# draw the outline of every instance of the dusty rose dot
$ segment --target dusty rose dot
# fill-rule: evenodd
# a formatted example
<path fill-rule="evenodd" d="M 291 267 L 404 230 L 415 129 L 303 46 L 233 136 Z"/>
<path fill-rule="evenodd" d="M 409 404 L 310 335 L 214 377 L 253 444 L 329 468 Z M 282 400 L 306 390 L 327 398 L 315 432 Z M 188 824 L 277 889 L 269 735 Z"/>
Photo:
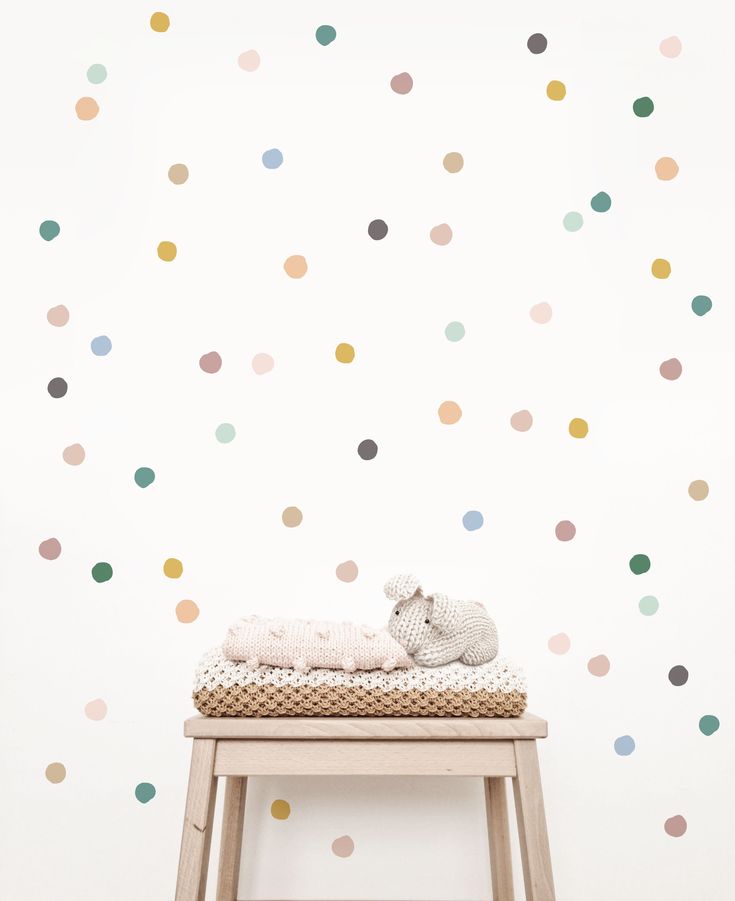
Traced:
<path fill-rule="evenodd" d="M 684 835 L 687 830 L 687 821 L 682 815 L 676 815 L 667 819 L 664 824 L 664 830 L 669 836 L 676 837 L 680 837 Z"/>
<path fill-rule="evenodd" d="M 527 410 L 521 410 L 513 414 L 510 419 L 511 427 L 515 430 L 522 432 L 528 431 L 532 427 L 533 421 L 531 413 Z"/>
<path fill-rule="evenodd" d="M 610 662 L 606 655 L 600 655 L 589 659 L 587 666 L 588 670 L 593 676 L 601 677 L 606 676 L 610 669 Z"/>
<path fill-rule="evenodd" d="M 99 698 L 89 702 L 85 705 L 84 712 L 88 719 L 95 721 L 101 721 L 107 715 L 108 709 L 106 703 L 103 699 Z"/>
<path fill-rule="evenodd" d="M 55 560 L 61 555 L 61 546 L 59 541 L 55 538 L 50 538 L 43 541 L 39 544 L 38 550 L 41 557 L 47 560 Z"/>
<path fill-rule="evenodd" d="M 668 380 L 676 380 L 682 375 L 682 363 L 676 358 L 672 358 L 661 363 L 659 370 L 662 377 Z"/>
<path fill-rule="evenodd" d="M 251 49 L 242 53 L 238 58 L 238 66 L 245 71 L 252 72 L 257 70 L 261 61 L 260 57 L 257 51 Z"/>
<path fill-rule="evenodd" d="M 405 72 L 393 76 L 390 83 L 391 88 L 395 93 L 403 95 L 407 94 L 413 89 L 413 80 L 410 74 Z"/>
<path fill-rule="evenodd" d="M 270 355 L 263 353 L 259 353 L 254 356 L 252 360 L 252 368 L 256 374 L 261 375 L 270 372 L 274 367 L 274 360 Z"/>
<path fill-rule="evenodd" d="M 682 50 L 682 44 L 680 39 L 676 36 L 671 36 L 661 41 L 659 48 L 662 55 L 667 58 L 675 58 L 679 56 Z"/>
<path fill-rule="evenodd" d="M 529 312 L 531 320 L 539 324 L 546 324 L 552 319 L 552 308 L 548 303 L 542 302 L 531 307 Z"/>
<path fill-rule="evenodd" d="M 199 365 L 202 370 L 207 373 L 213 374 L 218 372 L 222 365 L 222 359 L 219 353 L 212 351 L 205 354 L 199 359 Z"/>
<path fill-rule="evenodd" d="M 354 843 L 351 837 L 347 835 L 343 835 L 332 842 L 332 850 L 335 855 L 339 857 L 344 858 L 351 856 L 354 851 Z"/>
<path fill-rule="evenodd" d="M 559 633 L 548 639 L 548 648 L 552 653 L 560 655 L 566 654 L 570 650 L 571 644 L 569 636 L 565 633 Z"/>
<path fill-rule="evenodd" d="M 339 580 L 345 582 L 352 582 L 358 577 L 358 569 L 357 565 L 354 561 L 349 560 L 341 563 L 336 567 L 336 575 Z"/>
<path fill-rule="evenodd" d="M 555 530 L 555 534 L 558 540 L 564 542 L 572 540 L 576 534 L 576 526 L 570 521 L 565 520 L 557 523 Z"/>
<path fill-rule="evenodd" d="M 70 315 L 67 307 L 63 305 L 59 305 L 49 309 L 47 313 L 47 321 L 52 325 L 56 327 L 62 327 L 68 323 Z"/>
<path fill-rule="evenodd" d="M 451 242 L 453 235 L 451 227 L 447 224 L 443 223 L 432 228 L 430 232 L 430 238 L 433 243 L 441 246 L 445 246 Z"/>
<path fill-rule="evenodd" d="M 65 462 L 70 465 L 80 465 L 84 460 L 86 455 L 83 447 L 79 444 L 72 444 L 64 449 L 62 455 Z"/>

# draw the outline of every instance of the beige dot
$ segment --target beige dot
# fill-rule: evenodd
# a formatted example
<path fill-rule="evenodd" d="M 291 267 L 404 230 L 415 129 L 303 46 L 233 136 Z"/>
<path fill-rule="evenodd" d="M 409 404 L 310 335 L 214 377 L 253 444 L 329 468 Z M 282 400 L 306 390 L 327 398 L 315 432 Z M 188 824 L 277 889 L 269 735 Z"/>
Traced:
<path fill-rule="evenodd" d="M 57 327 L 62 327 L 68 323 L 70 314 L 66 306 L 62 305 L 58 305 L 49 309 L 47 313 L 47 319 L 50 324 Z"/>
<path fill-rule="evenodd" d="M 66 768 L 61 762 L 53 762 L 46 767 L 45 774 L 48 781 L 54 784 L 62 783 L 66 777 Z"/>
<path fill-rule="evenodd" d="M 168 171 L 168 177 L 171 182 L 177 185 L 185 183 L 190 175 L 187 166 L 182 163 L 178 163 L 171 166 Z"/>
<path fill-rule="evenodd" d="M 85 706 L 84 711 L 87 718 L 94 721 L 101 721 L 107 714 L 108 710 L 106 702 L 103 699 L 99 698 L 88 702 Z"/>
<path fill-rule="evenodd" d="M 84 460 L 86 455 L 83 447 L 79 444 L 72 444 L 64 449 L 62 456 L 64 461 L 68 464 L 73 466 L 80 465 Z"/>
<path fill-rule="evenodd" d="M 196 603 L 192 600 L 181 600 L 176 606 L 175 610 L 176 616 L 179 622 L 186 624 L 194 622 L 198 617 L 200 612 Z"/>
<path fill-rule="evenodd" d="M 661 180 L 671 180 L 676 177 L 679 171 L 679 166 L 673 158 L 666 157 L 662 157 L 655 163 L 655 170 L 657 177 Z"/>
<path fill-rule="evenodd" d="M 451 152 L 446 154 L 443 160 L 443 165 L 446 171 L 450 173 L 456 173 L 462 170 L 464 163 L 462 155 L 458 152 Z"/>
<path fill-rule="evenodd" d="M 438 407 L 438 414 L 440 421 L 444 424 L 454 424 L 459 421 L 462 415 L 462 411 L 459 405 L 452 401 L 445 401 Z"/>
<path fill-rule="evenodd" d="M 696 480 L 691 482 L 688 489 L 689 496 L 696 501 L 704 500 L 709 495 L 709 487 L 707 482 L 703 480 Z"/>
<path fill-rule="evenodd" d="M 306 274 L 308 266 L 305 258 L 300 255 L 295 255 L 288 257 L 284 263 L 283 267 L 287 275 L 292 278 L 297 279 L 301 278 Z"/>
<path fill-rule="evenodd" d="M 87 121 L 94 119 L 99 114 L 99 106 L 93 98 L 89 97 L 82 97 L 76 102 L 75 109 L 77 115 L 80 120 Z"/>
<path fill-rule="evenodd" d="M 546 324 L 552 319 L 552 308 L 548 303 L 542 302 L 531 307 L 529 313 L 531 320 L 538 324 Z"/>
<path fill-rule="evenodd" d="M 303 519 L 303 515 L 300 509 L 294 506 L 289 506 L 282 511 L 282 520 L 285 526 L 292 528 L 300 525 Z"/>
<path fill-rule="evenodd" d="M 511 427 L 515 430 L 522 432 L 528 431 L 532 427 L 533 421 L 531 413 L 527 410 L 521 410 L 513 414 L 510 419 Z"/>
<path fill-rule="evenodd" d="M 336 568 L 336 575 L 339 580 L 345 582 L 352 582 L 358 577 L 358 569 L 357 565 L 354 561 L 350 560 L 340 563 Z"/>
<path fill-rule="evenodd" d="M 430 238 L 433 243 L 441 246 L 445 246 L 451 242 L 453 235 L 451 227 L 447 224 L 443 223 L 432 228 L 430 232 Z"/>

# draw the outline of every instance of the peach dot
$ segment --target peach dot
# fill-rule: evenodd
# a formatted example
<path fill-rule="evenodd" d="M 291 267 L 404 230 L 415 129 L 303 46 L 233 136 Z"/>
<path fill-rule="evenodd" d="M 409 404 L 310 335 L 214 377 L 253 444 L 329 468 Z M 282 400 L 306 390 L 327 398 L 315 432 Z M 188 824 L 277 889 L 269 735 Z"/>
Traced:
<path fill-rule="evenodd" d="M 354 842 L 351 837 L 347 835 L 343 835 L 332 842 L 332 850 L 335 855 L 339 857 L 344 858 L 351 856 L 354 851 Z"/>
<path fill-rule="evenodd" d="M 108 710 L 106 702 L 103 699 L 99 698 L 88 702 L 85 706 L 84 711 L 87 718 L 94 721 L 101 721 L 107 714 Z"/>
<path fill-rule="evenodd" d="M 673 158 L 667 157 L 662 157 L 655 163 L 655 170 L 657 177 L 661 180 L 671 180 L 676 177 L 679 171 L 679 166 Z"/>
<path fill-rule="evenodd" d="M 339 580 L 345 582 L 352 582 L 358 577 L 358 568 L 356 562 L 349 560 L 341 563 L 335 568 L 336 575 Z"/>
<path fill-rule="evenodd" d="M 438 414 L 440 421 L 444 424 L 455 424 L 462 416 L 462 411 L 459 405 L 452 401 L 445 401 L 438 407 Z"/>
<path fill-rule="evenodd" d="M 84 448 L 79 444 L 72 444 L 64 449 L 62 455 L 63 459 L 67 464 L 75 466 L 80 464 L 84 461 L 86 454 Z"/>
<path fill-rule="evenodd" d="M 599 655 L 590 659 L 587 665 L 588 670 L 593 676 L 601 677 L 606 676 L 610 669 L 610 662 L 607 656 L 603 655 Z"/>
<path fill-rule="evenodd" d="M 443 223 L 432 228 L 430 232 L 430 238 L 433 243 L 441 246 L 445 246 L 451 242 L 453 235 L 451 227 L 447 224 Z"/>
<path fill-rule="evenodd" d="M 680 39 L 676 36 L 671 36 L 661 41 L 659 48 L 662 55 L 667 58 L 675 58 L 679 56 L 682 50 L 682 44 Z"/>
<path fill-rule="evenodd" d="M 195 621 L 198 617 L 200 612 L 196 603 L 191 600 L 181 600 L 176 606 L 175 610 L 176 616 L 179 622 L 187 624 Z"/>
<path fill-rule="evenodd" d="M 559 633 L 548 639 L 548 647 L 551 652 L 558 655 L 566 654 L 571 649 L 571 642 L 569 636 L 565 633 Z"/>
<path fill-rule="evenodd" d="M 238 64 L 240 68 L 246 71 L 251 72 L 255 71 L 259 68 L 261 60 L 257 51 L 251 49 L 241 54 L 238 58 Z"/>
<path fill-rule="evenodd" d="M 75 109 L 77 115 L 80 120 L 87 121 L 94 119 L 99 114 L 99 106 L 93 98 L 89 97 L 82 97 L 76 102 Z"/>
<path fill-rule="evenodd" d="M 252 359 L 251 364 L 253 369 L 256 374 L 261 375 L 270 372 L 274 367 L 274 359 L 269 355 L 265 353 L 258 353 Z"/>
<path fill-rule="evenodd" d="M 67 307 L 63 305 L 59 305 L 49 309 L 47 313 L 47 319 L 50 324 L 57 327 L 62 327 L 68 323 L 70 315 Z"/>
<path fill-rule="evenodd" d="M 284 263 L 283 267 L 287 275 L 292 278 L 297 279 L 301 278 L 306 274 L 308 266 L 305 258 L 300 255 L 294 255 L 288 257 Z"/>
<path fill-rule="evenodd" d="M 676 358 L 672 358 L 665 361 L 660 364 L 659 371 L 662 377 L 667 380 L 677 380 L 681 375 L 683 370 L 681 362 Z"/>
<path fill-rule="evenodd" d="M 510 419 L 511 427 L 515 430 L 522 432 L 526 432 L 532 427 L 533 421 L 531 413 L 527 410 L 520 410 L 513 414 Z"/>
<path fill-rule="evenodd" d="M 552 319 L 552 308 L 548 303 L 542 302 L 531 307 L 529 312 L 531 320 L 539 324 L 546 324 Z"/>

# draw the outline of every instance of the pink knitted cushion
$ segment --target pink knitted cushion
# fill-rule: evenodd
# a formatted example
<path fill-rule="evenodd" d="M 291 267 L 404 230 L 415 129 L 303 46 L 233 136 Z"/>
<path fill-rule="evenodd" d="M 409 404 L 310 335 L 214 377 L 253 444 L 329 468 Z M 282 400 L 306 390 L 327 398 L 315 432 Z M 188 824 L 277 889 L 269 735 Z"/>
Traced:
<path fill-rule="evenodd" d="M 397 667 L 411 667 L 413 662 L 404 649 L 387 631 L 347 622 L 326 622 L 289 619 L 272 619 L 250 616 L 239 620 L 229 628 L 223 647 L 224 656 L 232 660 L 244 661 L 252 668 L 263 665 L 290 668 L 303 672 L 313 668 L 338 669 L 348 671 L 378 669 L 389 671 Z"/>

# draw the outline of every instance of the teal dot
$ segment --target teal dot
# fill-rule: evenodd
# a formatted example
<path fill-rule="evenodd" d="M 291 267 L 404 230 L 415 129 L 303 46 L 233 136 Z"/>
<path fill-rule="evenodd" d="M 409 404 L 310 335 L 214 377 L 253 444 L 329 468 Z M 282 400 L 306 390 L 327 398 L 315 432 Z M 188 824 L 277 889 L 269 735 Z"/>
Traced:
<path fill-rule="evenodd" d="M 461 322 L 453 321 L 448 324 L 445 329 L 445 335 L 448 340 L 454 342 L 460 341 L 465 335 L 465 327 Z"/>
<path fill-rule="evenodd" d="M 635 740 L 629 735 L 625 735 L 617 738 L 614 743 L 614 751 L 620 756 L 629 756 L 635 751 Z"/>
<path fill-rule="evenodd" d="M 145 782 L 138 784 L 135 789 L 135 797 L 140 803 L 145 804 L 154 798 L 156 794 L 156 790 L 153 784 Z"/>
<path fill-rule="evenodd" d="M 694 297 L 691 303 L 691 307 L 694 313 L 698 316 L 703 316 L 711 310 L 712 306 L 712 300 L 707 296 L 699 295 Z"/>
<path fill-rule="evenodd" d="M 636 554 L 630 559 L 629 564 L 630 570 L 637 575 L 647 572 L 650 568 L 651 562 L 648 556 L 644 554 Z"/>
<path fill-rule="evenodd" d="M 633 110 L 635 115 L 642 118 L 649 117 L 654 110 L 654 104 L 650 97 L 644 96 L 635 100 L 633 104 Z"/>
<path fill-rule="evenodd" d="M 135 483 L 142 488 L 146 488 L 155 481 L 155 473 L 151 468 L 145 467 L 140 467 L 135 471 L 134 478 Z"/>
<path fill-rule="evenodd" d="M 46 241 L 51 241 L 59 235 L 60 231 L 60 226 L 56 221 L 50 220 L 46 220 L 39 226 L 39 235 Z"/>
<path fill-rule="evenodd" d="M 605 192 L 599 192 L 591 199 L 590 203 L 591 207 L 594 211 L 603 213 L 608 211 L 611 206 L 611 197 Z"/>
<path fill-rule="evenodd" d="M 645 596 L 639 600 L 639 611 L 645 616 L 652 616 L 658 611 L 659 603 L 657 599 L 653 596 Z"/>
<path fill-rule="evenodd" d="M 330 25 L 321 25 L 316 29 L 315 36 L 318 43 L 323 46 L 326 46 L 335 40 L 337 34 L 335 28 Z"/>
<path fill-rule="evenodd" d="M 710 736 L 720 728 L 720 720 L 715 715 L 704 715 L 699 722 L 699 730 L 706 736 Z"/>
<path fill-rule="evenodd" d="M 113 570 L 110 564 L 106 562 L 98 562 L 92 568 L 91 573 L 94 580 L 98 583 L 102 583 L 110 580 L 113 574 Z"/>
<path fill-rule="evenodd" d="M 217 428 L 215 433 L 217 440 L 221 443 L 229 443 L 235 438 L 236 432 L 235 427 L 229 423 L 222 423 Z"/>
<path fill-rule="evenodd" d="M 104 82 L 107 76 L 107 71 L 104 65 L 98 63 L 90 66 L 87 71 L 87 78 L 90 83 L 97 84 Z"/>
<path fill-rule="evenodd" d="M 570 232 L 575 232 L 582 228 L 583 222 L 583 217 L 579 212 L 573 211 L 568 213 L 564 216 L 563 223 L 565 229 Z"/>

